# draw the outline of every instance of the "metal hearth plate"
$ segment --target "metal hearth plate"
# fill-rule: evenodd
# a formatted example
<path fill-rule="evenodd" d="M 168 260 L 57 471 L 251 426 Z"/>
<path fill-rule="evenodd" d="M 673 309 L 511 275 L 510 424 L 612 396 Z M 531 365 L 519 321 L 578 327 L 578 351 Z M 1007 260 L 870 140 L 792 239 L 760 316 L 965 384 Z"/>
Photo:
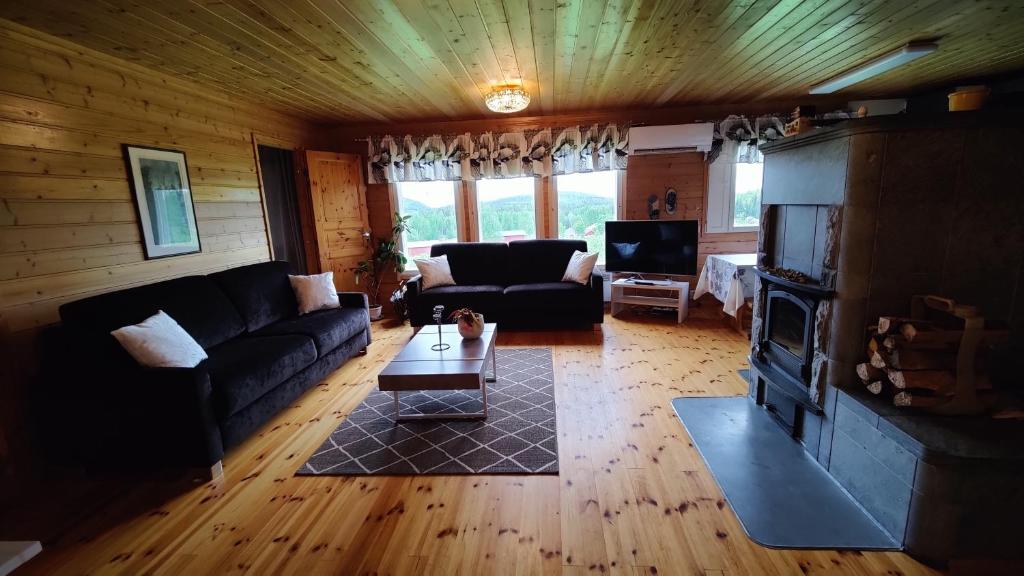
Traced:
<path fill-rule="evenodd" d="M 782 430 L 767 413 L 746 396 L 709 398 L 678 398 L 673 400 L 673 406 L 749 537 L 758 544 L 773 548 L 819 549 L 900 550 L 899 544 L 867 514 L 845 490 L 793 439 Z"/>

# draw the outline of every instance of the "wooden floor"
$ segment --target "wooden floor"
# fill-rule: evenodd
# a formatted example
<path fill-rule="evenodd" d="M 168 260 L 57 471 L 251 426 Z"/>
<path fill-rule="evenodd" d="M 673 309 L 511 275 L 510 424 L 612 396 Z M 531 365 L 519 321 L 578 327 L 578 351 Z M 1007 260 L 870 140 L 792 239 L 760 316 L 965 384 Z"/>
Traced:
<path fill-rule="evenodd" d="M 137 486 L 71 530 L 24 568 L 24 573 L 297 574 L 683 574 L 688 575 L 923 574 L 932 572 L 903 554 L 770 550 L 749 541 L 670 406 L 673 396 L 742 395 L 746 385 L 735 372 L 744 366 L 748 343 L 718 320 L 692 318 L 679 327 L 668 319 L 634 317 L 608 319 L 600 332 L 500 332 L 498 346 L 548 346 L 553 349 L 561 473 L 557 476 L 343 477 L 295 477 L 293 473 L 374 386 L 376 374 L 411 334 L 409 327 L 377 327 L 369 354 L 349 362 L 226 458 L 224 479 L 170 496 L 153 484 Z"/>

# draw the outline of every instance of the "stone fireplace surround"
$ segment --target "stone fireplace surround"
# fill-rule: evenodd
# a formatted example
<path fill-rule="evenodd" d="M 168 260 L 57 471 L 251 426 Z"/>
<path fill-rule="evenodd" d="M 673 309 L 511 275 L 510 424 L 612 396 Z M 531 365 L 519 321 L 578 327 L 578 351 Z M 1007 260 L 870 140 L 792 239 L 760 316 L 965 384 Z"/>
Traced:
<path fill-rule="evenodd" d="M 765 145 L 765 173 L 757 264 L 798 270 L 812 279 L 812 288 L 829 294 L 818 302 L 814 319 L 813 347 L 806 402 L 781 403 L 794 414 L 775 418 L 911 555 L 940 565 L 953 558 L 1020 557 L 1023 553 L 1012 537 L 1024 512 L 1024 423 L 977 418 L 940 417 L 894 408 L 890 399 L 869 395 L 855 375 L 855 364 L 864 360 L 867 326 L 881 314 L 907 315 L 910 297 L 917 293 L 939 293 L 980 305 L 987 317 L 1000 319 L 1013 328 L 1020 328 L 1024 290 L 1007 292 L 1005 282 L 993 286 L 993 279 L 1005 280 L 1006 269 L 1018 271 L 1024 267 L 1024 235 L 1017 220 L 1024 211 L 1024 197 L 1005 194 L 1001 179 L 1024 167 L 1024 152 L 1004 145 L 1024 135 L 1022 125 L 980 115 L 944 115 L 940 117 L 896 117 L 860 120 Z M 781 390 L 779 371 L 765 357 L 762 347 L 770 279 L 757 277 L 752 326 L 750 397 L 762 406 Z M 970 245 L 954 241 L 970 235 Z M 994 237 L 992 230 L 1011 232 Z"/>

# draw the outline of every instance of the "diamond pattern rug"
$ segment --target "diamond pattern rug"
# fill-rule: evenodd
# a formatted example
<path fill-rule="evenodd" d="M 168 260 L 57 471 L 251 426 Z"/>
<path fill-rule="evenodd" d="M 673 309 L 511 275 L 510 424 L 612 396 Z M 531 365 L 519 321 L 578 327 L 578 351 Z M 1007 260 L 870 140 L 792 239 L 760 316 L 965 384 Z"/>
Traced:
<path fill-rule="evenodd" d="M 372 391 L 295 474 L 300 475 L 408 475 L 431 474 L 558 474 L 558 463 L 551 349 L 502 349 L 497 350 L 498 382 L 488 383 L 488 416 L 487 420 L 409 421 L 395 425 L 393 397 L 390 392 Z M 404 392 L 401 397 L 402 413 L 469 413 L 482 411 L 481 394 L 476 390 Z"/>

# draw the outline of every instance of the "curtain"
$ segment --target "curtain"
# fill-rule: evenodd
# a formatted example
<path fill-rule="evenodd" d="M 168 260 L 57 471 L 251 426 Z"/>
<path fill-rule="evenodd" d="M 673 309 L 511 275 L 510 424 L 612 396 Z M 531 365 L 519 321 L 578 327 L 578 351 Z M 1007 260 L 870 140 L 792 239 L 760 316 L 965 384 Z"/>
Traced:
<path fill-rule="evenodd" d="M 784 137 L 785 124 L 789 121 L 789 116 L 782 114 L 768 114 L 751 119 L 743 116 L 731 115 L 719 122 L 715 122 L 715 127 L 711 151 L 708 153 L 707 160 L 709 164 L 714 163 L 719 158 L 725 142 L 734 142 L 742 146 L 739 152 L 745 155 L 735 160 L 742 163 L 758 163 L 759 153 L 755 147 Z M 728 158 L 732 158 L 732 154 L 728 154 Z"/>
<path fill-rule="evenodd" d="M 368 183 L 408 182 L 441 180 L 475 180 L 485 178 L 511 178 L 527 176 L 544 176 L 626 168 L 628 157 L 628 127 L 613 124 L 592 125 L 505 132 L 491 132 L 420 136 L 406 135 L 399 137 L 391 135 L 372 136 L 368 138 Z"/>

